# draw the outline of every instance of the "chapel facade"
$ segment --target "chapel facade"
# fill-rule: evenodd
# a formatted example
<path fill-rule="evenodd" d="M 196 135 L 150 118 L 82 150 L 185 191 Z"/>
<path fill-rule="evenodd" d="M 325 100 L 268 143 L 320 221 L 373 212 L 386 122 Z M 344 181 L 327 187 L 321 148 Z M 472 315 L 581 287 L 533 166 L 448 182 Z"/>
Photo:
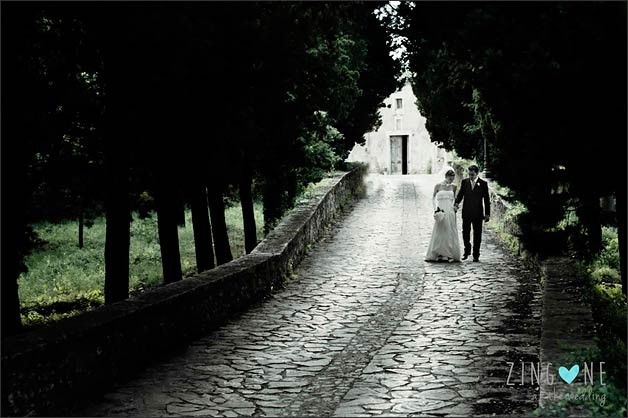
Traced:
<path fill-rule="evenodd" d="M 380 108 L 379 112 L 382 119 L 382 124 L 376 131 L 365 134 L 365 145 L 356 144 L 348 156 L 347 161 L 368 163 L 370 172 L 384 174 L 424 174 L 437 173 L 451 162 L 451 154 L 432 143 L 425 127 L 425 119 L 420 113 L 416 105 L 416 98 L 408 81 L 404 86 L 384 100 L 385 107 Z"/>

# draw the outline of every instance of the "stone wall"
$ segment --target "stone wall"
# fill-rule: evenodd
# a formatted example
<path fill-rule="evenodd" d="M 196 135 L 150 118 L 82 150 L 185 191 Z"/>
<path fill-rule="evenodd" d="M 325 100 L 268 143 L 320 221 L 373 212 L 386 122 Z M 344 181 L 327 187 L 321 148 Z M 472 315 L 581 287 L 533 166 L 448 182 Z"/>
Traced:
<path fill-rule="evenodd" d="M 560 365 L 569 369 L 573 365 L 564 363 L 565 357 L 583 350 L 595 348 L 595 328 L 590 304 L 583 299 L 584 284 L 575 267 L 573 260 L 567 257 L 551 257 L 541 264 L 544 278 L 542 320 L 542 329 L 539 360 L 544 367 L 551 362 L 551 372 L 557 372 Z M 554 381 L 550 382 L 546 379 L 540 379 L 539 407 L 545 407 L 551 402 L 558 402 L 566 396 L 573 396 L 579 387 L 586 387 L 582 379 L 583 373 L 581 368 L 578 378 L 570 384 L 566 384 L 558 375 L 554 375 Z M 580 406 L 568 408 L 567 416 L 588 416 L 587 411 Z M 595 379 L 598 380 L 597 369 Z M 583 368 L 583 363 L 578 364 Z"/>
<path fill-rule="evenodd" d="M 2 416 L 31 415 L 62 415 L 70 413 L 84 401 L 105 391 L 115 381 L 124 379 L 150 362 L 179 348 L 184 347 L 188 341 L 214 329 L 233 314 L 262 299 L 281 284 L 285 278 L 306 253 L 308 246 L 318 239 L 323 230 L 343 208 L 364 191 L 363 182 L 366 166 L 359 166 L 348 173 L 337 173 L 304 202 L 296 206 L 255 249 L 252 253 L 216 268 L 179 282 L 149 290 L 138 296 L 61 321 L 48 328 L 23 334 L 2 340 Z"/>

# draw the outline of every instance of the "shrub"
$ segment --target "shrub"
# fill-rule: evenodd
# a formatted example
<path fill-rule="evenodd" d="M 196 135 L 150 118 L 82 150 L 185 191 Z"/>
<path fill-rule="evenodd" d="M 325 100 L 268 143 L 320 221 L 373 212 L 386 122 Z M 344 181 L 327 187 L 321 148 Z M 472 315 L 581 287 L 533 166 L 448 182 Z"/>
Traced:
<path fill-rule="evenodd" d="M 580 406 L 592 414 L 585 416 L 606 417 L 626 417 L 626 395 L 624 391 L 610 382 L 603 386 L 597 385 L 586 387 L 579 387 L 574 395 L 573 393 L 569 399 L 549 403 L 545 408 L 539 408 L 533 411 L 533 416 L 552 417 L 560 417 L 573 416 L 572 408 Z"/>
<path fill-rule="evenodd" d="M 619 242 L 616 228 L 608 227 L 603 227 L 602 232 L 602 240 L 603 248 L 599 255 L 595 259 L 594 263 L 596 267 L 608 267 L 618 272 L 620 269 Z"/>
<path fill-rule="evenodd" d="M 605 381 L 605 385 L 595 384 L 591 386 L 580 387 L 566 399 L 547 403 L 546 408 L 539 408 L 533 411 L 533 416 L 556 417 L 574 416 L 569 414 L 573 414 L 575 408 L 580 407 L 594 416 L 615 417 L 623 417 L 626 413 L 627 401 L 625 384 L 621 384 L 626 375 L 618 376 L 616 368 L 608 367 L 614 364 L 608 354 L 595 347 L 593 348 L 575 350 L 565 355 L 561 359 L 560 364 L 577 364 L 582 365 L 584 361 L 596 364 L 603 360 L 608 368 L 604 370 L 610 379 Z"/>
<path fill-rule="evenodd" d="M 603 283 L 620 283 L 620 274 L 614 268 L 606 267 L 600 267 L 591 273 L 592 278 L 594 283 L 598 284 Z"/>

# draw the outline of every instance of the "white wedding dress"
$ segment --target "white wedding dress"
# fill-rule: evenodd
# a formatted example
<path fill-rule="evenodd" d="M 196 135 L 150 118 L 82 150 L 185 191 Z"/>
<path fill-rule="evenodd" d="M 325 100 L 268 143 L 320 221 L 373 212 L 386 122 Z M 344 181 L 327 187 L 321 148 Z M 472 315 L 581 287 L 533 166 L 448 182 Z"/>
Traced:
<path fill-rule="evenodd" d="M 460 261 L 461 256 L 459 239 L 456 221 L 456 213 L 453 206 L 455 197 L 453 190 L 439 190 L 435 196 L 435 205 L 444 211 L 444 216 L 439 220 L 435 219 L 431 238 L 425 260 L 430 261 L 446 260 Z"/>

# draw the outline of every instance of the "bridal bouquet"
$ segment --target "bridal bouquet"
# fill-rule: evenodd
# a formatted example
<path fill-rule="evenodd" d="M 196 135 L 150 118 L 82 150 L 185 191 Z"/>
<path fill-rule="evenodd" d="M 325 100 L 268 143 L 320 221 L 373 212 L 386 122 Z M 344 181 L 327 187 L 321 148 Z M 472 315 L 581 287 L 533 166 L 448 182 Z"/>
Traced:
<path fill-rule="evenodd" d="M 440 222 L 444 219 L 445 215 L 445 212 L 439 208 L 434 214 L 434 217 L 435 221 Z"/>

